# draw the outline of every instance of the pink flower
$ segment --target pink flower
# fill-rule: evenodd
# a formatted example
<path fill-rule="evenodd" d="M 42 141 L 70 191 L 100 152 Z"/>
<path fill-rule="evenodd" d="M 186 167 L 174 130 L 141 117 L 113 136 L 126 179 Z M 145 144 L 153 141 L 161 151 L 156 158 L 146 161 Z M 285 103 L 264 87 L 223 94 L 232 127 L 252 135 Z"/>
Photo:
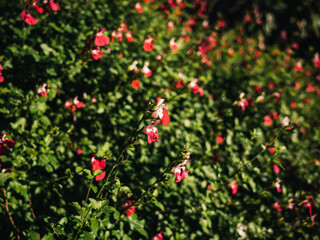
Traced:
<path fill-rule="evenodd" d="M 3 71 L 2 63 L 0 63 L 0 83 L 4 81 L 4 77 L 2 75 L 2 69 Z"/>
<path fill-rule="evenodd" d="M 145 51 L 148 52 L 152 51 L 154 48 L 154 44 L 152 42 L 154 38 L 152 37 L 147 37 L 149 38 L 145 39 L 144 43 L 144 47 L 143 45 Z"/>
<path fill-rule="evenodd" d="M 97 49 L 91 49 L 92 57 L 94 60 L 98 60 L 98 59 L 103 57 L 103 52 L 100 51 L 100 47 L 97 47 Z"/>
<path fill-rule="evenodd" d="M 119 31 L 118 33 L 117 31 L 117 40 L 118 42 L 122 42 L 123 40 L 123 32 Z"/>
<path fill-rule="evenodd" d="M 277 164 L 273 164 L 273 169 L 274 173 L 279 174 L 280 173 L 280 169 L 278 165 Z"/>
<path fill-rule="evenodd" d="M 42 10 L 44 9 L 38 6 L 37 7 L 37 2 L 39 1 L 34 1 L 32 6 L 35 8 L 36 8 L 37 12 L 40 14 L 42 14 L 44 10 Z"/>
<path fill-rule="evenodd" d="M 189 160 L 185 160 L 183 163 L 179 164 L 171 170 L 175 176 L 175 181 L 176 183 L 180 182 L 180 181 L 185 179 L 188 175 L 189 172 L 186 169 L 185 164 L 189 163 L 190 162 Z"/>
<path fill-rule="evenodd" d="M 154 127 L 162 121 L 158 120 L 155 122 L 152 121 L 150 124 L 143 128 L 142 132 L 147 135 L 147 140 L 149 144 L 150 144 L 156 141 L 159 141 L 158 131 L 156 127 Z"/>
<path fill-rule="evenodd" d="M 275 89 L 274 88 L 274 83 L 273 82 L 269 82 L 268 84 L 268 88 L 271 90 Z"/>
<path fill-rule="evenodd" d="M 298 71 L 301 72 L 303 70 L 302 61 L 298 61 L 294 67 L 294 71 Z"/>
<path fill-rule="evenodd" d="M 96 154 L 94 154 L 91 159 L 92 166 L 92 170 L 95 171 L 104 169 L 106 165 L 106 161 L 104 160 L 100 160 L 100 161 L 96 159 L 95 160 Z M 104 172 L 96 176 L 96 181 L 99 181 L 105 178 L 106 174 L 105 170 Z"/>
<path fill-rule="evenodd" d="M 303 207 L 308 208 L 309 208 L 309 212 L 311 218 L 312 216 L 312 203 L 314 203 L 314 201 L 309 201 L 309 199 L 313 198 L 310 196 L 308 196 L 308 200 L 304 200 L 300 203 L 303 204 Z"/>
<path fill-rule="evenodd" d="M 149 66 L 149 62 L 145 62 L 145 63 L 142 69 L 142 73 L 144 73 L 144 76 L 147 78 L 151 76 L 152 76 L 152 71 L 150 70 L 148 66 Z"/>
<path fill-rule="evenodd" d="M 193 94 L 196 94 L 200 92 L 200 88 L 197 83 L 199 81 L 197 80 L 199 79 L 195 78 L 188 84 L 188 88 L 191 88 L 193 92 Z"/>
<path fill-rule="evenodd" d="M 237 193 L 238 189 L 237 180 L 234 180 L 230 183 L 229 184 L 230 189 L 231 187 L 232 193 L 234 195 Z"/>
<path fill-rule="evenodd" d="M 78 155 L 82 155 L 82 150 L 80 149 L 78 149 L 77 152 Z"/>
<path fill-rule="evenodd" d="M 280 192 L 282 191 L 280 183 L 282 182 L 282 180 L 278 180 L 275 184 L 275 186 L 277 190 L 277 192 L 281 193 Z"/>
<path fill-rule="evenodd" d="M 272 206 L 272 208 L 276 209 L 276 211 L 281 212 L 282 210 L 279 203 L 281 201 L 279 200 L 275 202 Z"/>
<path fill-rule="evenodd" d="M 178 47 L 175 41 L 175 38 L 171 38 L 169 45 L 170 47 L 173 51 L 177 51 L 178 49 Z"/>
<path fill-rule="evenodd" d="M 157 108 L 155 110 L 152 114 L 151 117 L 156 118 L 160 118 L 163 124 L 163 125 L 168 126 L 170 123 L 170 118 L 168 114 L 168 110 L 163 108 L 167 107 L 166 106 L 164 103 L 163 105 L 164 99 L 160 99 L 157 104 Z"/>
<path fill-rule="evenodd" d="M 52 0 L 49 0 L 49 5 L 50 7 L 53 11 L 57 11 L 61 10 L 61 9 L 58 3 L 56 3 Z"/>
<path fill-rule="evenodd" d="M 151 240 L 163 240 L 163 236 L 162 235 L 163 231 L 160 232 L 154 236 Z"/>
<path fill-rule="evenodd" d="M 266 115 L 264 118 L 264 122 L 266 126 L 271 126 L 273 123 L 273 121 L 271 117 L 269 116 L 271 115 Z"/>
<path fill-rule="evenodd" d="M 138 13 L 142 13 L 143 11 L 143 10 L 142 6 L 140 2 L 137 2 L 135 5 L 135 9 L 136 9 Z"/>
<path fill-rule="evenodd" d="M 43 97 L 47 97 L 47 90 L 46 89 L 47 83 L 44 84 L 39 86 L 39 89 L 38 87 L 37 93 L 41 95 Z"/>
<path fill-rule="evenodd" d="M 245 97 L 244 99 L 245 94 L 243 91 L 239 96 L 240 100 L 236 102 L 239 107 L 241 107 L 241 110 L 243 111 L 245 110 L 245 106 L 246 108 L 249 104 L 249 102 Z"/>
<path fill-rule="evenodd" d="M 78 96 L 77 95 L 74 99 L 73 104 L 74 102 L 74 104 L 78 109 L 83 107 L 84 105 L 84 103 L 83 102 L 78 100 Z"/>
<path fill-rule="evenodd" d="M 222 135 L 218 135 L 215 140 L 220 144 L 223 144 L 224 140 L 221 136 Z"/>
<path fill-rule="evenodd" d="M 32 25 L 38 24 L 37 23 L 37 18 L 36 20 L 33 16 L 32 17 L 30 13 L 26 14 L 25 11 L 25 10 L 24 8 L 21 14 L 22 21 L 23 19 L 27 24 Z"/>
<path fill-rule="evenodd" d="M 127 218 L 131 217 L 134 212 L 135 214 L 135 206 L 131 206 L 133 205 L 135 201 L 127 200 L 126 203 L 122 204 L 121 208 L 122 207 L 124 210 L 128 210 L 125 213 Z"/>
<path fill-rule="evenodd" d="M 314 92 L 315 90 L 315 88 L 309 83 L 307 86 L 307 91 L 310 92 Z"/>
<path fill-rule="evenodd" d="M 104 46 L 110 43 L 110 40 L 108 36 L 103 35 L 103 33 L 104 29 L 101 30 L 96 34 L 95 39 L 94 41 L 97 46 Z"/>

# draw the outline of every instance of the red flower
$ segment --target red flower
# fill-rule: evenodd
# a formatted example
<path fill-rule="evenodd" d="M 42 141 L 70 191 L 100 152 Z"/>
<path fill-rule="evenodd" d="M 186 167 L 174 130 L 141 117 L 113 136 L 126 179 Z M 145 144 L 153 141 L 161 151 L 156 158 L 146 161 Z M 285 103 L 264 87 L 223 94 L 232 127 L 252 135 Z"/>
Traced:
<path fill-rule="evenodd" d="M 82 150 L 80 149 L 78 149 L 77 152 L 78 155 L 82 155 Z"/>
<path fill-rule="evenodd" d="M 24 8 L 21 14 L 22 21 L 23 19 L 27 24 L 32 25 L 38 24 L 37 23 L 37 18 L 36 20 L 33 16 L 32 17 L 30 13 L 26 14 L 25 11 L 25 10 Z"/>
<path fill-rule="evenodd" d="M 275 151 L 275 148 L 274 147 L 270 147 L 269 150 L 272 155 Z"/>
<path fill-rule="evenodd" d="M 95 41 L 94 39 L 96 45 L 99 46 L 104 46 L 110 43 L 110 40 L 108 36 L 103 35 L 103 33 L 101 33 L 105 30 L 103 29 L 97 33 L 95 37 Z"/>
<path fill-rule="evenodd" d="M 152 37 L 147 37 L 149 38 L 145 39 L 144 44 L 144 50 L 147 52 L 149 52 L 153 50 L 154 48 L 154 44 L 152 42 L 154 38 Z"/>
<path fill-rule="evenodd" d="M 237 180 L 233 180 L 230 184 L 229 182 L 229 187 L 231 187 L 232 193 L 232 195 L 235 195 L 237 193 L 238 189 Z"/>
<path fill-rule="evenodd" d="M 271 126 L 273 123 L 273 121 L 269 115 L 266 115 L 264 118 L 264 122 L 266 126 Z"/>
<path fill-rule="evenodd" d="M 279 204 L 280 200 L 277 201 L 271 206 L 279 212 L 283 211 L 282 210 Z"/>
<path fill-rule="evenodd" d="M 163 111 L 163 117 L 161 118 L 163 125 L 168 126 L 170 123 L 170 118 L 168 112 L 168 111 L 169 110 L 165 109 Z"/>
<path fill-rule="evenodd" d="M 96 49 L 91 50 L 92 54 L 92 58 L 95 60 L 99 60 L 98 59 L 103 57 L 103 53 L 101 52 L 99 47 Z"/>
<path fill-rule="evenodd" d="M 175 38 L 171 38 L 169 45 L 170 47 L 173 51 L 177 51 L 178 49 L 178 47 L 175 41 Z"/>
<path fill-rule="evenodd" d="M 62 9 L 60 7 L 59 4 L 56 3 L 52 0 L 49 0 L 49 4 L 50 8 L 54 11 L 58 11 Z"/>
<path fill-rule="evenodd" d="M 273 164 L 273 169 L 274 173 L 279 174 L 280 173 L 280 169 L 278 165 L 277 164 Z"/>
<path fill-rule="evenodd" d="M 96 155 L 94 154 L 91 159 L 92 166 L 92 170 L 94 171 L 101 170 L 105 168 L 106 164 L 105 160 L 100 160 L 100 161 L 96 159 L 95 158 Z M 96 181 L 99 181 L 105 178 L 106 174 L 105 170 L 104 172 L 96 176 Z"/>
<path fill-rule="evenodd" d="M 132 88 L 136 89 L 140 88 L 140 84 L 139 80 L 133 80 L 132 83 Z"/>
<path fill-rule="evenodd" d="M 33 3 L 33 7 L 36 8 L 37 12 L 40 14 L 42 14 L 44 10 L 42 10 L 44 9 L 38 6 L 37 5 L 37 1 L 34 1 Z"/>
<path fill-rule="evenodd" d="M 220 144 L 223 144 L 224 140 L 220 135 L 216 137 L 216 141 Z"/>
<path fill-rule="evenodd" d="M 307 91 L 310 92 L 314 92 L 315 90 L 315 88 L 309 83 L 307 86 Z"/>
<path fill-rule="evenodd" d="M 127 32 L 126 35 L 126 37 L 129 42 L 133 42 L 134 41 L 134 37 L 133 39 L 131 32 Z"/>
<path fill-rule="evenodd" d="M 144 73 L 144 76 L 147 78 L 151 76 L 152 76 L 152 71 L 150 70 L 148 66 L 149 66 L 149 62 L 145 62 L 145 63 L 142 69 L 142 73 Z"/>
<path fill-rule="evenodd" d="M 182 88 L 183 86 L 183 82 L 180 78 L 176 83 L 176 88 Z"/>
<path fill-rule="evenodd" d="M 142 132 L 147 135 L 147 140 L 149 144 L 150 144 L 156 141 L 159 141 L 158 131 L 156 127 L 155 126 L 160 123 L 162 122 L 159 120 L 155 121 L 157 122 L 151 122 L 150 124 L 143 128 Z"/>
<path fill-rule="evenodd" d="M 137 2 L 135 5 L 135 9 L 136 9 L 138 13 L 142 13 L 143 11 L 143 10 L 142 6 L 140 2 Z"/>
<path fill-rule="evenodd" d="M 163 240 L 163 236 L 162 235 L 163 231 L 160 232 L 154 236 L 151 240 Z"/>

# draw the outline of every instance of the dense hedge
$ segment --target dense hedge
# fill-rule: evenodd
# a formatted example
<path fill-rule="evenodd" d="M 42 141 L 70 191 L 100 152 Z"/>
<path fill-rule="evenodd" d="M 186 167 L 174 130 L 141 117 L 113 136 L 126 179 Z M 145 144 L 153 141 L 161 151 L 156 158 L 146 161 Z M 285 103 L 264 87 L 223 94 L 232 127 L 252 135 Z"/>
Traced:
<path fill-rule="evenodd" d="M 0 132 L 1 171 L 0 176 L 0 228 L 3 239 L 264 239 L 318 239 L 319 222 L 316 214 L 319 208 L 319 150 L 320 132 L 319 128 L 320 62 L 318 55 L 313 52 L 306 53 L 311 59 L 298 59 L 295 55 L 299 46 L 283 35 L 279 45 L 266 45 L 264 14 L 256 8 L 232 28 L 227 27 L 222 14 L 209 21 L 207 1 L 114 1 L 88 0 L 30 1 L 1 2 L 0 31 Z"/>

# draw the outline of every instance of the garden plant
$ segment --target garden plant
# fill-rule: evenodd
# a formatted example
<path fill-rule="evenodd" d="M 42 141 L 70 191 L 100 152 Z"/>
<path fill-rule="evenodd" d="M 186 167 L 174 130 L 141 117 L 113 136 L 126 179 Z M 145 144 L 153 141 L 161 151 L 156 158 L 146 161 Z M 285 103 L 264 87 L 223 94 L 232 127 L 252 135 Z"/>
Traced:
<path fill-rule="evenodd" d="M 238 13 L 236 22 L 229 21 L 223 10 L 213 11 L 221 1 L 189 0 L 19 0 L 15 1 L 1 1 L 0 8 L 0 238 L 42 240 L 65 239 L 154 239 L 319 239 L 320 165 L 320 47 L 303 41 L 303 33 L 315 37 L 320 31 L 320 17 L 315 14 L 305 20 L 297 14 L 296 28 L 275 32 L 276 18 L 257 3 Z"/>

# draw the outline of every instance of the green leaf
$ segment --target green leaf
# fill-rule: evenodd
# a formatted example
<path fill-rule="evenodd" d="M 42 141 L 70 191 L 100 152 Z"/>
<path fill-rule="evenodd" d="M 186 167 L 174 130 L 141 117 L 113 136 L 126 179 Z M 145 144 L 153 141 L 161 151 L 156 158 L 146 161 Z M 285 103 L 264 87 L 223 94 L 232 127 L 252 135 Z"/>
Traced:
<path fill-rule="evenodd" d="M 93 234 L 89 232 L 84 232 L 84 240 L 94 240 L 95 239 Z"/>
<path fill-rule="evenodd" d="M 0 186 L 5 186 L 5 181 L 6 183 L 7 179 L 9 179 L 9 174 L 7 173 L 0 173 Z"/>
<path fill-rule="evenodd" d="M 51 49 L 47 44 L 43 43 L 39 46 L 42 48 L 42 49 L 45 55 L 47 55 L 52 51 L 52 47 Z"/>
<path fill-rule="evenodd" d="M 97 232 L 99 229 L 99 221 L 97 219 L 93 218 L 91 218 L 91 228 L 94 233 L 98 233 Z"/>

